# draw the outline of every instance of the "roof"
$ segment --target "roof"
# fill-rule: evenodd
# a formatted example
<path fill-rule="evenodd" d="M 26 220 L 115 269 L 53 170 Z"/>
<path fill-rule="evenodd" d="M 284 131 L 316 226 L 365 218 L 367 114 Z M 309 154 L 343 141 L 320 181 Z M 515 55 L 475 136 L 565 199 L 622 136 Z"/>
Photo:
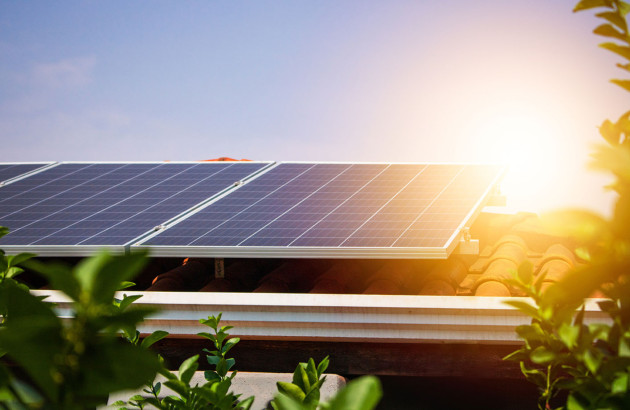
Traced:
<path fill-rule="evenodd" d="M 507 280 L 523 261 L 530 260 L 536 275 L 546 270 L 545 286 L 559 279 L 580 262 L 572 251 L 574 245 L 570 239 L 556 236 L 546 231 L 535 214 L 521 213 L 510 215 L 483 212 L 470 229 L 471 236 L 480 240 L 480 255 L 453 255 L 447 260 L 312 259 L 200 259 L 154 258 L 144 272 L 136 278 L 137 289 L 143 296 L 138 302 L 160 308 L 163 312 L 153 321 L 146 324 L 145 332 L 161 329 L 189 338 L 201 330 L 196 321 L 202 317 L 223 311 L 225 320 L 236 328 L 240 337 L 252 339 L 358 341 L 381 339 L 393 342 L 452 342 L 510 344 L 519 342 L 513 328 L 528 323 L 530 319 L 504 304 L 505 298 L 523 296 L 510 286 Z M 594 304 L 592 309 L 587 309 L 587 318 L 598 315 Z"/>
<path fill-rule="evenodd" d="M 579 262 L 572 250 L 575 244 L 568 238 L 558 237 L 545 229 L 536 215 L 530 213 L 502 214 L 485 211 L 475 215 L 474 222 L 462 235 L 458 250 L 445 259 L 379 259 L 369 254 L 343 259 L 321 257 L 317 259 L 302 257 L 285 259 L 259 253 L 248 258 L 182 258 L 154 257 L 147 268 L 136 279 L 136 289 L 145 296 L 138 302 L 163 308 L 160 318 L 148 323 L 143 331 L 150 332 L 156 328 L 186 337 L 194 336 L 200 330 L 196 321 L 201 317 L 223 311 L 225 320 L 236 326 L 240 336 L 256 339 L 262 338 L 298 340 L 364 340 L 372 338 L 404 342 L 431 341 L 513 343 L 517 340 L 513 330 L 516 325 L 527 323 L 529 319 L 508 308 L 500 298 L 521 296 L 507 281 L 521 263 L 527 260 L 534 266 L 535 274 L 546 271 L 546 283 L 557 281 Z M 478 240 L 479 252 L 461 252 L 464 245 L 468 245 L 468 237 Z"/>
<path fill-rule="evenodd" d="M 145 274 L 144 282 L 140 284 L 140 290 L 157 291 L 247 292 L 280 293 L 423 295 L 467 296 L 522 296 L 506 282 L 524 260 L 532 261 L 535 274 L 547 270 L 546 284 L 556 281 L 578 263 L 570 239 L 555 236 L 545 231 L 537 215 L 529 213 L 519 213 L 513 215 L 482 213 L 471 229 L 471 236 L 480 240 L 481 252 L 478 256 L 464 255 L 455 255 L 444 261 L 425 260 L 305 259 L 225 259 L 224 277 L 215 277 L 214 259 L 193 258 L 184 260 L 177 266 L 152 265 Z M 151 284 L 147 283 L 147 276 L 151 277 Z"/>

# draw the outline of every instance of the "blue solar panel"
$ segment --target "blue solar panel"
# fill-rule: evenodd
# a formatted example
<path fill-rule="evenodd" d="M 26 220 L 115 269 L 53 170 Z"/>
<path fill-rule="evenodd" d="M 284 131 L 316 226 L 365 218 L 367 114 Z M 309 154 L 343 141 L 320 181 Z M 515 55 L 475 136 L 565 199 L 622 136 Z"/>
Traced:
<path fill-rule="evenodd" d="M 146 246 L 197 247 L 279 248 L 287 249 L 308 248 L 398 248 L 402 247 L 427 248 L 447 246 L 460 226 L 479 206 L 497 180 L 502 168 L 494 166 L 468 165 L 377 164 L 312 164 L 284 163 L 279 165 L 228 195 L 146 241 Z"/>
<path fill-rule="evenodd" d="M 12 164 L 8 164 L 0 164 L 0 183 L 4 182 L 11 179 L 22 175 L 35 170 L 42 167 L 46 165 L 42 163 L 34 163 Z"/>
<path fill-rule="evenodd" d="M 207 163 L 93 163 L 87 164 L 69 163 L 61 164 L 0 188 L 0 225 L 9 227 L 12 233 L 0 239 L 0 245 L 123 245 L 144 233 L 217 194 L 268 165 L 263 163 Z"/>

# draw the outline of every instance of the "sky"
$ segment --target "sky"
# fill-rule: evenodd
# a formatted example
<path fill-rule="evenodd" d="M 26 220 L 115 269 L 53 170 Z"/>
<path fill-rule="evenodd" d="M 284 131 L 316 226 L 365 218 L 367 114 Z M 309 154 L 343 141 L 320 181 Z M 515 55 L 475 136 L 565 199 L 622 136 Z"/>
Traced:
<path fill-rule="evenodd" d="M 591 12 L 571 13 L 575 0 L 496 1 L 443 0 L 439 1 L 208 1 L 129 1 L 0 2 L 0 162 L 47 161 L 130 161 L 199 160 L 224 156 L 257 160 L 310 161 L 505 163 L 510 166 L 502 187 L 510 209 L 540 212 L 567 207 L 585 207 L 609 215 L 613 197 L 602 188 L 610 179 L 585 168 L 594 145 L 601 142 L 597 128 L 605 118 L 615 119 L 628 109 L 628 94 L 607 81 L 621 74 L 614 55 L 597 47 L 602 40 L 591 33 L 599 23 Z"/>

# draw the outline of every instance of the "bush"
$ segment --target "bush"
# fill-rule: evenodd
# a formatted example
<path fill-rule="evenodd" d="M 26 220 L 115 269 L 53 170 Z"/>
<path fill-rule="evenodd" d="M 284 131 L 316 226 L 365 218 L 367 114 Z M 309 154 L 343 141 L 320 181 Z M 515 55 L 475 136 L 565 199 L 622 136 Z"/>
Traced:
<path fill-rule="evenodd" d="M 608 220 L 591 212 L 581 211 L 558 212 L 548 218 L 557 228 L 561 228 L 565 234 L 577 238 L 582 245 L 575 251 L 587 264 L 573 271 L 563 280 L 542 293 L 541 289 L 544 273 L 534 279 L 531 266 L 525 265 L 520 267 L 513 283 L 533 299 L 535 305 L 516 301 L 510 304 L 532 317 L 531 325 L 517 327 L 517 332 L 526 345 L 506 358 L 519 361 L 523 375 L 540 388 L 539 409 L 550 409 L 558 391 L 567 392 L 566 402 L 554 403 L 568 409 L 590 409 L 599 408 L 630 409 L 630 112 L 626 112 L 616 122 L 605 120 L 599 130 L 607 144 L 596 148 L 591 166 L 612 173 L 616 180 L 610 187 L 618 194 L 612 218 Z M 618 65 L 623 71 L 630 72 L 630 40 L 627 17 L 630 7 L 626 2 L 611 0 L 583 0 L 578 3 L 574 11 L 597 8 L 604 9 L 595 15 L 605 21 L 593 33 L 614 40 L 600 45 L 623 58 L 624 62 Z M 607 300 L 599 302 L 599 307 L 611 318 L 610 323 L 584 325 L 584 300 L 596 292 L 606 296 Z M 614 79 L 613 83 L 630 92 L 630 79 Z"/>

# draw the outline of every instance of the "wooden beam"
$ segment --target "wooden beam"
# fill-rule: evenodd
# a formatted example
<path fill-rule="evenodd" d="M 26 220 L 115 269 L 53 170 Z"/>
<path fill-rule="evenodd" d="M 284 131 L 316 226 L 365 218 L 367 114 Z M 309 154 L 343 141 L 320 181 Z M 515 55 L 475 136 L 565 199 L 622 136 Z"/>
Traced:
<path fill-rule="evenodd" d="M 361 343 L 252 340 L 243 340 L 231 350 L 231 356 L 236 359 L 235 369 L 243 371 L 268 372 L 292 372 L 299 362 L 305 362 L 312 356 L 317 362 L 327 355 L 331 356 L 328 372 L 349 376 L 368 374 L 396 376 L 449 377 L 469 377 L 473 375 L 479 378 L 522 378 L 518 363 L 503 361 L 502 358 L 516 349 L 514 345 L 462 344 L 445 344 Z M 165 357 L 170 368 L 176 369 L 183 360 L 196 354 L 203 354 L 201 349 L 210 347 L 208 340 L 167 338 L 154 345 L 155 350 Z M 210 368 L 203 357 L 200 361 L 200 369 Z"/>

